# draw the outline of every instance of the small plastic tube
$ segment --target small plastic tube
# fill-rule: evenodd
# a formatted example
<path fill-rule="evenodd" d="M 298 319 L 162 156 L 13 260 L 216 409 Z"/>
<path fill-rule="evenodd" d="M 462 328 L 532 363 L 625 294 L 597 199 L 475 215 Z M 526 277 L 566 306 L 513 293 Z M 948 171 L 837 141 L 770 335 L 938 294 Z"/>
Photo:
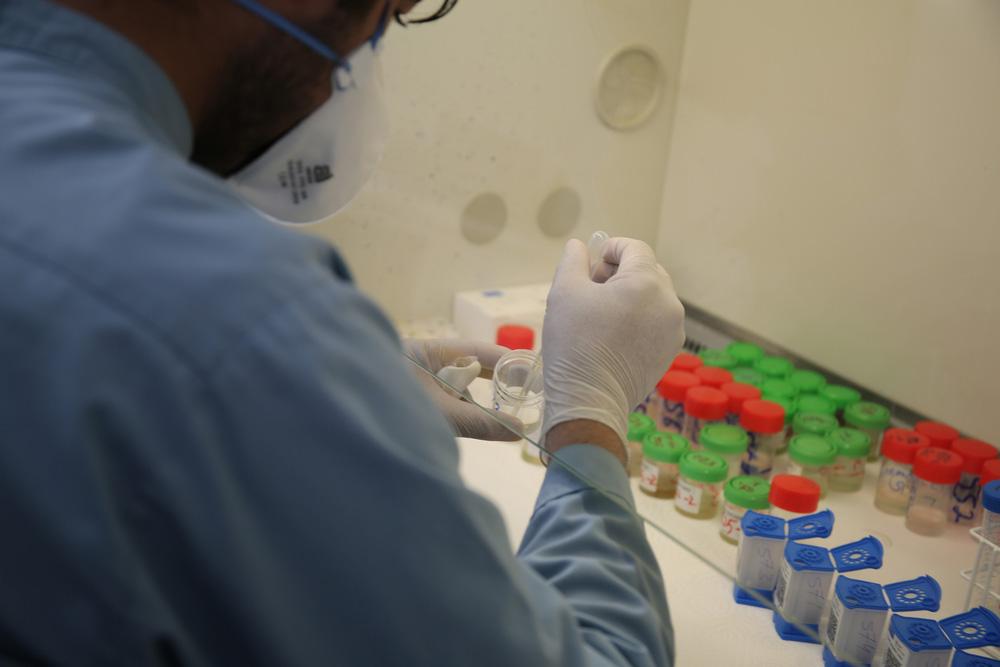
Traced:
<path fill-rule="evenodd" d="M 829 486 L 831 490 L 843 492 L 852 492 L 860 490 L 863 485 L 865 477 L 865 466 L 871 446 L 871 441 L 868 435 L 862 431 L 851 428 L 837 428 L 827 436 L 827 440 L 836 446 L 838 456 L 829 471 Z"/>
<path fill-rule="evenodd" d="M 656 431 L 655 425 L 652 419 L 646 415 L 634 412 L 629 415 L 627 436 L 629 455 L 629 463 L 628 472 L 630 476 L 638 476 L 641 467 L 643 455 L 643 443 L 646 436 Z"/>
<path fill-rule="evenodd" d="M 844 410 L 844 420 L 845 424 L 862 431 L 869 437 L 871 445 L 867 460 L 873 461 L 878 460 L 881 455 L 882 439 L 884 431 L 888 428 L 891 418 L 890 411 L 885 407 L 876 403 L 861 401 L 847 406 Z"/>
<path fill-rule="evenodd" d="M 692 451 L 682 455 L 679 466 L 679 475 L 674 504 L 678 512 L 691 518 L 702 519 L 711 519 L 718 508 L 718 501 L 728 469 L 726 462 L 718 455 L 703 451 Z"/>
<path fill-rule="evenodd" d="M 772 356 L 765 356 L 756 361 L 753 367 L 768 378 L 786 379 L 794 372 L 795 368 L 791 361 L 782 357 Z"/>
<path fill-rule="evenodd" d="M 728 468 L 726 479 L 740 475 L 740 463 L 747 449 L 749 439 L 747 434 L 740 426 L 724 424 L 709 424 L 702 429 L 699 436 L 702 448 L 721 457 L 726 461 Z"/>
<path fill-rule="evenodd" d="M 529 462 L 541 464 L 541 451 L 528 440 L 538 441 L 541 431 L 544 403 L 542 374 L 534 370 L 539 367 L 537 354 L 529 350 L 512 350 L 501 357 L 494 368 L 493 381 L 494 409 L 518 417 L 524 425 L 524 434 L 526 438 L 521 441 L 522 458 Z"/>
<path fill-rule="evenodd" d="M 793 435 L 806 435 L 827 436 L 839 427 L 839 423 L 837 419 L 830 414 L 803 412 L 800 410 L 793 419 Z"/>
<path fill-rule="evenodd" d="M 736 360 L 738 367 L 752 368 L 754 364 L 765 356 L 764 350 L 757 345 L 752 343 L 741 341 L 731 342 L 726 348 L 726 352 Z"/>
<path fill-rule="evenodd" d="M 820 487 L 815 481 L 799 476 L 784 474 L 779 474 L 772 477 L 769 497 L 773 514 L 782 518 L 791 519 L 811 514 L 817 510 L 820 497 Z"/>
<path fill-rule="evenodd" d="M 924 420 L 916 423 L 914 427 L 915 431 L 927 437 L 930 441 L 930 446 L 938 447 L 944 449 L 950 449 L 953 442 L 960 438 L 960 433 L 952 427 L 944 423 Z"/>
<path fill-rule="evenodd" d="M 820 436 L 806 435 L 797 435 L 792 438 L 789 444 L 789 453 L 790 461 L 787 472 L 792 475 L 798 475 L 812 480 L 818 484 L 820 489 L 820 497 L 825 496 L 829 483 L 829 472 L 837 457 L 837 446 L 826 438 Z"/>
<path fill-rule="evenodd" d="M 877 483 L 874 503 L 877 508 L 887 513 L 900 515 L 905 514 L 912 490 L 912 467 L 917 451 L 930 446 L 929 440 L 924 436 L 914 431 L 905 429 L 889 429 L 883 436 L 883 458 Z"/>
<path fill-rule="evenodd" d="M 671 370 L 665 374 L 657 386 L 657 391 L 660 398 L 659 408 L 656 412 L 656 424 L 658 429 L 679 434 L 683 432 L 686 414 L 685 409 L 685 400 L 689 390 L 700 385 L 700 381 L 694 374 L 684 371 Z"/>
<path fill-rule="evenodd" d="M 872 661 L 872 665 L 890 665 L 894 667 L 923 667 L 927 665 L 947 665 L 952 649 L 951 643 L 940 627 L 937 621 L 930 619 L 906 617 L 898 614 L 893 614 L 890 619 L 886 640 Z"/>
<path fill-rule="evenodd" d="M 962 525 L 977 525 L 982 510 L 980 500 L 980 475 L 985 463 L 997 458 L 997 449 L 988 443 L 973 439 L 958 439 L 952 444 L 951 451 L 963 458 L 962 476 L 952 489 L 952 508 L 949 521 Z"/>
<path fill-rule="evenodd" d="M 741 406 L 740 425 L 747 431 L 749 439 L 747 451 L 741 462 L 741 474 L 766 478 L 770 476 L 775 459 L 784 442 L 785 412 L 782 406 L 774 402 L 754 399 L 745 401 Z"/>
<path fill-rule="evenodd" d="M 740 521 L 737 556 L 735 598 L 738 603 L 753 606 L 763 606 L 759 600 L 745 592 L 751 589 L 769 602 L 776 586 L 786 540 L 786 522 L 780 518 L 766 515 L 753 510 L 746 512 Z"/>
<path fill-rule="evenodd" d="M 989 482 L 983 487 L 982 494 L 983 507 L 981 532 L 984 537 L 995 545 L 1000 545 L 1000 478 Z"/>
<path fill-rule="evenodd" d="M 844 410 L 849 406 L 860 401 L 861 397 L 860 393 L 854 389 L 843 385 L 828 385 L 819 392 L 819 395 L 833 402 L 837 409 L 837 415 L 840 420 L 842 425 L 844 424 Z"/>
<path fill-rule="evenodd" d="M 720 389 L 704 386 L 697 386 L 689 389 L 685 395 L 684 406 L 684 417 L 682 433 L 691 443 L 693 449 L 699 449 L 701 445 L 699 439 L 702 428 L 712 423 L 724 423 L 725 418 L 728 407 L 728 398 Z"/>
<path fill-rule="evenodd" d="M 817 394 L 827 383 L 826 378 L 818 372 L 806 370 L 796 370 L 788 377 L 788 381 L 796 388 L 798 394 L 803 395 L 810 395 Z"/>
<path fill-rule="evenodd" d="M 640 490 L 651 496 L 661 498 L 674 498 L 679 472 L 679 462 L 683 455 L 690 451 L 690 444 L 684 437 L 674 433 L 654 432 L 646 436 L 643 443 L 643 453 L 640 478 Z"/>
<path fill-rule="evenodd" d="M 728 411 L 726 418 L 726 423 L 734 425 L 738 425 L 743 403 L 749 400 L 756 400 L 761 398 L 761 390 L 755 386 L 738 382 L 733 382 L 722 385 L 721 390 L 726 394 L 729 399 Z"/>
<path fill-rule="evenodd" d="M 821 547 L 793 542 L 789 542 L 786 546 L 778 580 L 774 593 L 774 600 L 776 611 L 786 623 L 808 626 L 818 631 L 818 625 L 823 611 L 834 574 L 834 566 L 828 550 Z"/>
<path fill-rule="evenodd" d="M 911 531 L 921 535 L 934 536 L 942 534 L 948 522 L 952 497 L 952 487 L 960 479 L 963 461 L 960 456 L 950 451 L 938 448 L 930 447 L 918 451 L 914 459 L 913 476 L 913 491 L 907 509 L 905 525 Z"/>
<path fill-rule="evenodd" d="M 830 613 L 822 634 L 824 643 L 838 660 L 864 665 L 871 662 L 883 632 L 889 608 L 880 585 L 840 575 L 835 584 Z"/>
<path fill-rule="evenodd" d="M 725 384 L 733 382 L 733 378 L 731 372 L 723 368 L 705 365 L 704 364 L 693 372 L 699 379 L 702 385 L 716 389 L 720 389 Z"/>
<path fill-rule="evenodd" d="M 760 478 L 747 476 L 739 476 L 728 480 L 724 487 L 723 493 L 724 501 L 720 524 L 720 535 L 724 541 L 737 545 L 741 532 L 741 521 L 748 511 L 752 511 L 763 514 L 769 511 L 770 504 L 768 499 L 770 486 L 768 482 Z"/>

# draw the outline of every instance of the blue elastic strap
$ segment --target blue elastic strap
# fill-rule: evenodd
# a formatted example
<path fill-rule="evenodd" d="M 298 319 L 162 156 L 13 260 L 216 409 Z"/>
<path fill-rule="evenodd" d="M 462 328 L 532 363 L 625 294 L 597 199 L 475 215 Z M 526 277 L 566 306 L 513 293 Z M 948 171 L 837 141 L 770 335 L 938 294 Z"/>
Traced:
<path fill-rule="evenodd" d="M 349 68 L 348 63 L 326 45 L 279 14 L 261 5 L 255 0 L 232 0 L 237 4 L 287 33 L 332 62 L 340 66 Z"/>

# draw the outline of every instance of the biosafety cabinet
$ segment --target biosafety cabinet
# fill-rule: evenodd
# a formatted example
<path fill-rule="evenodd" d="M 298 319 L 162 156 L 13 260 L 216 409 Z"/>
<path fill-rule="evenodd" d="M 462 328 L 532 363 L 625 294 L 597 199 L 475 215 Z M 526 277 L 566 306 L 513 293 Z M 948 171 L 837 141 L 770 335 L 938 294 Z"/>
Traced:
<path fill-rule="evenodd" d="M 456 294 L 543 284 L 550 279 L 567 237 L 588 239 L 596 230 L 643 239 L 653 246 L 689 309 L 689 353 L 746 339 L 888 405 L 896 427 L 924 418 L 948 423 L 968 437 L 1000 445 L 1000 177 L 1000 4 L 994 0 L 509 0 L 502 2 L 463 1 L 441 22 L 390 31 L 382 67 L 394 128 L 378 175 L 348 210 L 310 230 L 340 247 L 361 288 L 379 302 L 405 333 L 452 333 Z M 688 520 L 667 501 L 642 494 L 636 479 L 637 502 L 664 571 L 681 664 L 820 665 L 818 646 L 779 639 L 766 611 L 734 603 L 732 592 L 737 548 L 719 538 L 717 522 Z M 832 509 L 837 521 L 827 549 L 873 534 L 884 547 L 884 567 L 857 576 L 880 586 L 929 574 L 942 588 L 940 609 L 913 615 L 938 620 L 966 610 L 967 581 L 959 573 L 974 566 L 978 547 L 965 526 L 950 526 L 941 537 L 919 536 L 873 505 L 879 463 L 869 462 L 861 491 L 826 494 L 819 506 Z M 514 545 L 524 530 L 541 473 L 506 445 L 462 442 L 463 472 L 470 483 L 501 506 Z"/>

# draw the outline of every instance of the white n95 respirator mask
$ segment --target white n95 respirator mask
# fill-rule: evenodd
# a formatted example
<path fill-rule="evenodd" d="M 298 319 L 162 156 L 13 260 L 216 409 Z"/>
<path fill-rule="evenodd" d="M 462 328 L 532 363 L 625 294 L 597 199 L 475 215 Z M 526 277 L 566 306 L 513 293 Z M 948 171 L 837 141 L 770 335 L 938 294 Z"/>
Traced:
<path fill-rule="evenodd" d="M 334 63 L 333 91 L 329 99 L 246 167 L 230 177 L 229 182 L 247 202 L 275 221 L 292 224 L 316 223 L 336 213 L 349 204 L 371 178 L 383 154 L 389 130 L 388 113 L 384 98 L 378 56 L 379 41 L 385 29 L 388 15 L 384 13 L 376 34 L 344 61 L 325 45 L 254 0 L 233 0 L 295 37 Z"/>

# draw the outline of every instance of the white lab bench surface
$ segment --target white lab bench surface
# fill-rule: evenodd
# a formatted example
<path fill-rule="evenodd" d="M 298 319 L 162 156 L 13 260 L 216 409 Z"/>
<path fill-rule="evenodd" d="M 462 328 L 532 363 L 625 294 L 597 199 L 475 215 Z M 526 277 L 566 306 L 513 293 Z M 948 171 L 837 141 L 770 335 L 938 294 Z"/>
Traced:
<path fill-rule="evenodd" d="M 789 666 L 822 665 L 821 648 L 817 645 L 781 641 L 774 630 L 769 611 L 735 604 L 732 597 L 732 583 L 676 543 L 647 525 L 647 534 L 663 572 L 675 634 L 678 665 L 730 664 L 734 665 Z M 868 463 L 864 488 L 854 493 L 829 493 L 819 504 L 834 511 L 836 521 L 831 538 L 817 542 L 830 547 L 850 542 L 870 534 L 880 539 L 885 549 L 884 564 L 880 570 L 863 570 L 849 575 L 883 584 L 929 574 L 941 584 L 943 595 L 941 610 L 935 614 L 920 614 L 939 618 L 963 611 L 968 582 L 961 578 L 960 570 L 972 568 L 977 546 L 965 527 L 951 526 L 942 537 L 923 537 L 907 531 L 901 516 L 887 515 L 872 505 L 879 464 Z M 517 444 L 459 439 L 462 476 L 470 487 L 496 503 L 505 520 L 512 545 L 515 549 L 528 524 L 545 469 L 522 460 Z M 679 515 L 670 500 L 652 498 L 639 491 L 637 479 L 631 484 L 639 513 L 661 527 L 686 546 L 732 575 L 735 571 L 736 547 L 723 541 L 718 533 L 719 519 L 698 521 Z M 478 379 L 470 389 L 479 401 L 489 394 L 489 384 Z"/>

